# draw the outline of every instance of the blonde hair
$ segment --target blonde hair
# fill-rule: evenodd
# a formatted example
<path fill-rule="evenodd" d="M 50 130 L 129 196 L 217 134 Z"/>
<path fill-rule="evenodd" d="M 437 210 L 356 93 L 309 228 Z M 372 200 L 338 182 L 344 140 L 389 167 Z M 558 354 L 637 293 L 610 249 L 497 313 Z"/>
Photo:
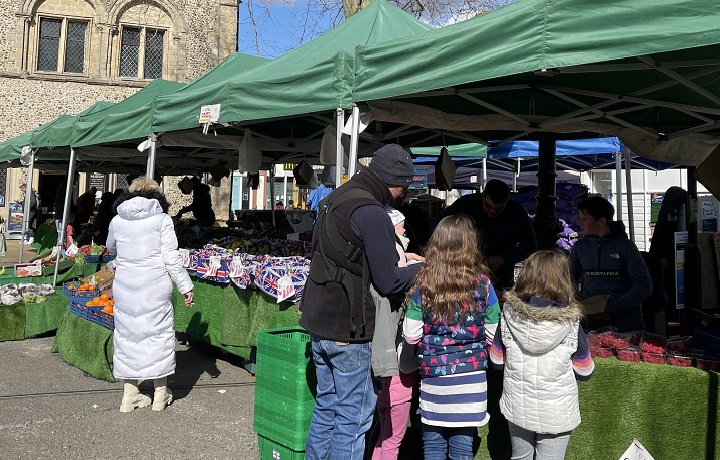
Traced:
<path fill-rule="evenodd" d="M 557 251 L 543 250 L 531 254 L 523 264 L 523 269 L 519 274 L 513 290 L 519 299 L 527 301 L 532 297 L 539 297 L 552 300 L 564 306 L 579 306 L 567 256 Z"/>
<path fill-rule="evenodd" d="M 432 234 L 424 251 L 426 262 L 419 271 L 413 287 L 408 294 L 408 299 L 417 288 L 421 289 L 423 306 L 426 312 L 431 312 L 434 319 L 442 319 L 455 314 L 459 306 L 461 316 L 465 316 L 470 312 L 477 311 L 478 306 L 475 292 L 480 276 L 489 272 L 479 246 L 479 236 L 474 225 L 468 217 L 460 215 L 452 215 L 441 220 Z"/>
<path fill-rule="evenodd" d="M 145 177 L 141 177 L 134 180 L 129 187 L 128 191 L 132 193 L 138 192 L 149 191 L 155 191 L 160 192 L 160 188 L 159 184 L 155 181 L 151 179 L 146 179 Z"/>

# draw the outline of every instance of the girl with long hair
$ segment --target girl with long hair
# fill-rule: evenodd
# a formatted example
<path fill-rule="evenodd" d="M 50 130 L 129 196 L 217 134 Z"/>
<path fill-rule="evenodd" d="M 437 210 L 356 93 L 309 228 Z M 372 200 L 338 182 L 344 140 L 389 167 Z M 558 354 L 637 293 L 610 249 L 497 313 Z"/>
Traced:
<path fill-rule="evenodd" d="M 498 299 L 488 276 L 489 270 L 480 251 L 478 234 L 469 218 L 461 215 L 452 215 L 440 220 L 425 249 L 426 264 L 420 269 L 413 286 L 406 298 L 406 314 L 403 325 L 404 344 L 401 354 L 401 370 L 406 373 L 419 368 L 421 377 L 420 403 L 425 459 L 472 459 L 472 441 L 478 427 L 488 423 L 486 370 L 488 358 L 487 348 L 492 342 L 500 314 Z"/>
<path fill-rule="evenodd" d="M 513 459 L 526 460 L 552 460 L 564 458 L 571 432 L 581 421 L 576 380 L 588 380 L 593 372 L 594 364 L 590 356 L 588 343 L 580 324 L 584 312 L 576 297 L 567 256 L 558 252 L 545 250 L 534 253 L 526 260 L 513 289 L 505 293 L 505 300 L 499 331 L 495 336 L 491 351 L 491 361 L 494 368 L 502 369 L 504 365 L 503 391 L 500 401 L 500 410 L 509 422 Z"/>

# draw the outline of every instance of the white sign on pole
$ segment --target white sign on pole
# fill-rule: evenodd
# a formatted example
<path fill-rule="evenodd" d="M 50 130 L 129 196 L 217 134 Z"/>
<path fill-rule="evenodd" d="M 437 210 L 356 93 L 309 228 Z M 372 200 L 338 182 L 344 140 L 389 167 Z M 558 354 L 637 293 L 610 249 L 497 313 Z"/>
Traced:
<path fill-rule="evenodd" d="M 675 232 L 674 236 L 675 252 L 675 261 L 676 301 L 676 309 L 684 309 L 685 306 L 684 301 L 684 273 L 685 249 L 688 243 L 688 234 L 687 230 L 682 232 Z"/>
<path fill-rule="evenodd" d="M 654 460 L 654 458 L 640 442 L 635 438 L 630 446 L 620 458 L 619 460 Z"/>
<path fill-rule="evenodd" d="M 216 122 L 219 120 L 219 116 L 221 104 L 215 104 L 211 105 L 205 105 L 201 107 L 198 123 L 202 124 L 210 122 Z"/>

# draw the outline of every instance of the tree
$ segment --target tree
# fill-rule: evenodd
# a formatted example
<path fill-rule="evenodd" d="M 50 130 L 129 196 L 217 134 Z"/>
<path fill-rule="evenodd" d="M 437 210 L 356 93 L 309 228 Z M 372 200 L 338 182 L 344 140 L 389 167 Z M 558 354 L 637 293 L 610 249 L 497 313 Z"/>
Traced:
<path fill-rule="evenodd" d="M 245 19 L 241 20 L 240 29 L 252 29 L 254 51 L 262 55 L 277 55 L 311 40 L 354 14 L 369 4 L 373 0 L 245 0 Z M 439 27 L 461 21 L 497 8 L 514 0 L 390 0 L 393 4 L 434 27 Z M 290 34 L 293 39 L 280 42 L 273 37 L 272 30 L 281 30 L 286 34 Z M 277 14 L 283 10 L 291 13 L 285 15 Z"/>

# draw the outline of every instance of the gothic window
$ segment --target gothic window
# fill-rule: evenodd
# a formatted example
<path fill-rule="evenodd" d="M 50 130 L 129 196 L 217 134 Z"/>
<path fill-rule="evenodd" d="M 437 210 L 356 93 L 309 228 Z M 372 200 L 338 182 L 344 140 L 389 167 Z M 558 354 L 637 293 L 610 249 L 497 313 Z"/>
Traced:
<path fill-rule="evenodd" d="M 119 73 L 121 77 L 152 79 L 162 77 L 165 31 L 161 29 L 154 29 L 143 27 L 137 27 L 123 26 L 121 34 L 120 65 Z"/>
<path fill-rule="evenodd" d="M 37 70 L 51 72 L 78 73 L 85 73 L 85 60 L 87 41 L 88 22 L 73 20 L 66 18 L 58 18 L 40 17 L 39 22 L 39 32 L 37 54 Z"/>

